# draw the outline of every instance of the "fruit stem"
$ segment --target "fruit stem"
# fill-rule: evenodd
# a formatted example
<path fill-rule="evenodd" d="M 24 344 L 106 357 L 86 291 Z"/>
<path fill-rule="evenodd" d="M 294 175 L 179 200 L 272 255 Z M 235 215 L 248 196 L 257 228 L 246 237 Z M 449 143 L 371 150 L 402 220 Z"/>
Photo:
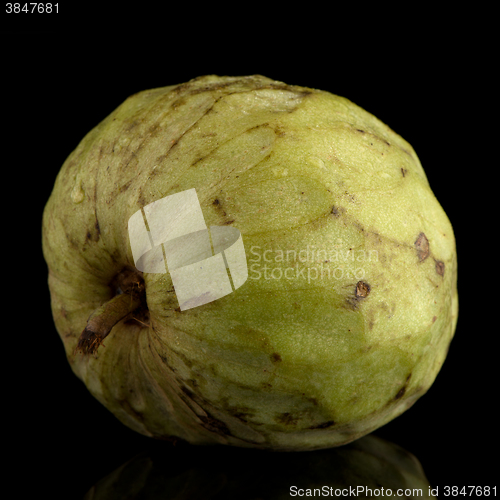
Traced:
<path fill-rule="evenodd" d="M 80 337 L 74 353 L 80 351 L 84 354 L 94 354 L 105 339 L 117 323 L 128 316 L 141 306 L 144 296 L 144 283 L 137 283 L 137 288 L 127 291 L 115 296 L 107 302 L 94 311 L 88 319 L 87 324 Z"/>

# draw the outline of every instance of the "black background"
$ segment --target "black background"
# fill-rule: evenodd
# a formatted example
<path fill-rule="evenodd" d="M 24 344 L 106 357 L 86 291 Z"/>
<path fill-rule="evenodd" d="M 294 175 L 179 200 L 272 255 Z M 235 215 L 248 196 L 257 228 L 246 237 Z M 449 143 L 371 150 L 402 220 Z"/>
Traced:
<path fill-rule="evenodd" d="M 488 117 L 496 103 L 489 86 L 490 74 L 486 62 L 469 51 L 469 44 L 446 40 L 428 45 L 412 44 L 409 34 L 383 44 L 365 36 L 361 47 L 352 48 L 347 38 L 305 42 L 291 36 L 271 41 L 268 28 L 258 35 L 262 45 L 239 46 L 237 38 L 194 37 L 190 32 L 176 39 L 167 30 L 154 40 L 125 33 L 107 38 L 89 29 L 74 37 L 70 30 L 21 33 L 20 29 L 3 32 L 3 148 L 7 161 L 2 162 L 4 211 L 15 206 L 22 219 L 9 218 L 4 225 L 4 240 L 19 256 L 3 269 L 9 307 L 4 307 L 3 324 L 4 348 L 4 426 L 6 442 L 13 445 L 10 463 L 22 476 L 16 483 L 21 493 L 32 487 L 52 498 L 80 498 L 100 478 L 151 445 L 150 440 L 126 428 L 95 400 L 71 371 L 51 316 L 46 267 L 41 251 L 41 216 L 60 166 L 86 133 L 134 92 L 179 83 L 204 74 L 234 75 L 261 74 L 287 83 L 317 88 L 347 97 L 382 120 L 414 146 L 433 190 L 452 223 L 457 241 L 459 269 L 459 322 L 447 359 L 433 386 L 411 409 L 375 433 L 405 448 L 419 459 L 432 486 L 495 485 L 498 477 L 495 455 L 498 449 L 497 415 L 498 379 L 498 329 L 493 319 L 497 314 L 497 283 L 492 243 L 497 230 L 490 218 L 494 164 L 485 157 L 499 141 L 489 137 Z M 7 234 L 18 235 L 9 244 Z"/>

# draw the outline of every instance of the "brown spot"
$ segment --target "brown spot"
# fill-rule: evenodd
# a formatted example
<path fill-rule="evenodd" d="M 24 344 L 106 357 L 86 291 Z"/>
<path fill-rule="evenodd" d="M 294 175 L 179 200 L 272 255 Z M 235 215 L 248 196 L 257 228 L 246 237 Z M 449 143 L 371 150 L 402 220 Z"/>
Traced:
<path fill-rule="evenodd" d="M 218 199 L 217 198 L 213 201 L 213 205 L 217 206 L 221 204 L 220 203 Z"/>
<path fill-rule="evenodd" d="M 160 130 L 161 132 L 161 128 L 158 123 L 155 123 L 149 127 L 148 132 L 150 137 L 153 137 L 157 135 Z"/>
<path fill-rule="evenodd" d="M 228 82 L 224 83 L 220 83 L 206 84 L 197 88 L 190 88 L 193 86 L 187 86 L 183 89 L 181 90 L 186 90 L 189 96 L 190 95 L 194 95 L 206 92 L 209 92 L 223 89 L 223 88 L 228 86 L 232 84 L 232 82 Z"/>
<path fill-rule="evenodd" d="M 432 323 L 434 323 L 436 321 L 437 317 L 438 316 L 434 316 L 432 319 Z"/>
<path fill-rule="evenodd" d="M 184 386 L 181 387 L 182 392 L 192 400 L 193 400 L 194 396 L 194 394 L 191 390 Z"/>
<path fill-rule="evenodd" d="M 249 408 L 244 406 L 242 407 L 228 407 L 227 410 L 231 415 L 240 420 L 247 423 L 247 419 L 253 417 L 255 413 Z"/>
<path fill-rule="evenodd" d="M 403 177 L 405 177 L 406 172 L 407 174 L 407 169 L 405 169 L 401 167 L 401 172 Z"/>
<path fill-rule="evenodd" d="M 212 432 L 216 433 L 220 435 L 225 435 L 230 436 L 231 432 L 225 422 L 222 421 L 214 417 L 209 413 L 205 409 L 206 416 L 199 416 L 200 420 L 202 421 L 203 427 Z"/>
<path fill-rule="evenodd" d="M 194 161 L 191 165 L 191 167 L 195 166 L 196 165 L 200 162 L 204 160 L 206 157 L 207 156 L 203 156 L 201 157 L 200 157 Z"/>
<path fill-rule="evenodd" d="M 174 109 L 183 105 L 186 104 L 186 101 L 184 97 L 181 97 L 179 98 L 171 104 L 171 107 L 174 108 Z"/>
<path fill-rule="evenodd" d="M 417 254 L 420 262 L 422 262 L 429 256 L 430 250 L 429 242 L 426 236 L 422 231 L 418 236 L 414 244 L 416 249 L 417 249 Z"/>
<path fill-rule="evenodd" d="M 131 184 L 133 179 L 130 179 L 130 180 L 119 188 L 119 193 L 122 193 L 129 189 L 129 188 Z"/>
<path fill-rule="evenodd" d="M 335 421 L 331 420 L 320 424 L 309 427 L 309 429 L 322 429 L 330 427 L 335 425 Z"/>
<path fill-rule="evenodd" d="M 364 130 L 360 129 L 356 129 L 356 131 L 357 131 L 364 134 L 366 132 Z"/>
<path fill-rule="evenodd" d="M 147 203 L 144 197 L 144 195 L 141 187 L 139 187 L 139 194 L 137 202 L 140 207 L 144 207 Z"/>
<path fill-rule="evenodd" d="M 406 385 L 399 390 L 394 399 L 397 400 L 403 397 L 406 391 Z"/>
<path fill-rule="evenodd" d="M 361 299 L 366 298 L 369 294 L 371 289 L 370 285 L 362 281 L 359 281 L 356 286 L 355 294 L 357 298 Z"/>
<path fill-rule="evenodd" d="M 331 212 L 331 213 L 333 216 L 338 218 L 339 217 L 343 214 L 345 213 L 345 209 L 343 207 L 339 207 L 333 206 Z"/>
<path fill-rule="evenodd" d="M 404 385 L 398 392 L 394 398 L 394 402 L 395 401 L 402 398 L 406 392 L 406 391 L 409 381 L 411 378 L 412 373 L 410 371 L 410 373 L 407 377 Z"/>
<path fill-rule="evenodd" d="M 248 415 L 246 413 L 242 412 L 231 412 L 232 416 L 233 416 L 241 421 L 246 423 L 248 421 L 247 418 Z"/>
<path fill-rule="evenodd" d="M 277 415 L 275 419 L 277 423 L 281 424 L 294 426 L 297 424 L 298 418 L 299 417 L 294 417 L 293 415 L 288 412 L 287 412 Z"/>
<path fill-rule="evenodd" d="M 92 234 L 90 231 L 87 231 L 86 236 L 86 240 L 95 242 L 99 241 L 100 235 L 100 228 L 98 222 L 96 218 L 95 227 L 95 233 Z"/>
<path fill-rule="evenodd" d="M 444 276 L 445 268 L 445 264 L 441 261 L 436 261 L 435 269 L 436 269 L 437 274 L 441 275 L 439 276 Z"/>
<path fill-rule="evenodd" d="M 223 224 L 226 225 L 232 224 L 234 222 L 234 218 L 233 220 L 224 221 Z"/>
<path fill-rule="evenodd" d="M 362 281 L 358 281 L 354 290 L 354 294 L 346 296 L 346 303 L 349 309 L 356 311 L 360 302 L 360 301 L 364 300 L 369 294 L 371 290 L 371 288 L 369 284 Z"/>
<path fill-rule="evenodd" d="M 273 363 L 278 363 L 282 361 L 280 354 L 275 352 L 276 353 L 271 354 L 270 358 Z"/>
<path fill-rule="evenodd" d="M 282 137 L 286 135 L 286 131 L 284 130 L 282 126 L 279 125 L 275 127 L 274 130 L 277 137 Z"/>

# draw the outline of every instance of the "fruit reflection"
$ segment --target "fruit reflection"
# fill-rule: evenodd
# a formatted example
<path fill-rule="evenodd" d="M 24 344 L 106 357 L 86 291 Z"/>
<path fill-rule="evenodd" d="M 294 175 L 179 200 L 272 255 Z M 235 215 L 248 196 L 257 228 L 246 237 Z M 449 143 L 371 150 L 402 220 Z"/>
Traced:
<path fill-rule="evenodd" d="M 430 494 L 430 486 L 417 458 L 399 446 L 373 435 L 369 435 L 342 447 L 309 452 L 273 452 L 224 447 L 198 447 L 185 444 L 157 446 L 137 456 L 117 469 L 94 485 L 85 496 L 85 500 L 161 499 L 176 500 L 197 499 L 238 500 L 277 500 L 294 497 L 345 497 L 368 498 L 392 496 L 398 498 L 436 498 Z"/>

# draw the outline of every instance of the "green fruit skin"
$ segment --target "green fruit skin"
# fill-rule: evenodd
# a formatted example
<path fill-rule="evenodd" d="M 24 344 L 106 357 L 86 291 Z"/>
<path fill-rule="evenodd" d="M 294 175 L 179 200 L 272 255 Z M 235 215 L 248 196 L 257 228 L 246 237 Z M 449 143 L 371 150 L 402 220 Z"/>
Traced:
<path fill-rule="evenodd" d="M 224 77 L 209 75 L 178 85 L 144 91 L 132 96 L 87 134 L 63 165 L 43 214 L 43 251 L 48 267 L 53 316 L 71 367 L 95 397 L 124 424 L 144 435 L 160 438 L 174 436 L 198 444 L 216 443 L 282 450 L 311 450 L 341 445 L 365 435 L 401 414 L 429 389 L 444 362 L 455 328 L 458 314 L 456 249 L 452 226 L 432 192 L 423 169 L 412 147 L 385 124 L 347 99 L 323 91 L 284 84 L 262 76 Z M 181 312 L 168 274 L 144 274 L 151 327 L 123 321 L 116 325 L 94 357 L 73 353 L 90 313 L 112 297 L 111 281 L 122 269 L 134 266 L 128 234 L 128 219 L 150 202 L 195 187 L 207 226 L 232 225 L 242 233 L 250 276 L 243 286 L 219 300 Z"/>

